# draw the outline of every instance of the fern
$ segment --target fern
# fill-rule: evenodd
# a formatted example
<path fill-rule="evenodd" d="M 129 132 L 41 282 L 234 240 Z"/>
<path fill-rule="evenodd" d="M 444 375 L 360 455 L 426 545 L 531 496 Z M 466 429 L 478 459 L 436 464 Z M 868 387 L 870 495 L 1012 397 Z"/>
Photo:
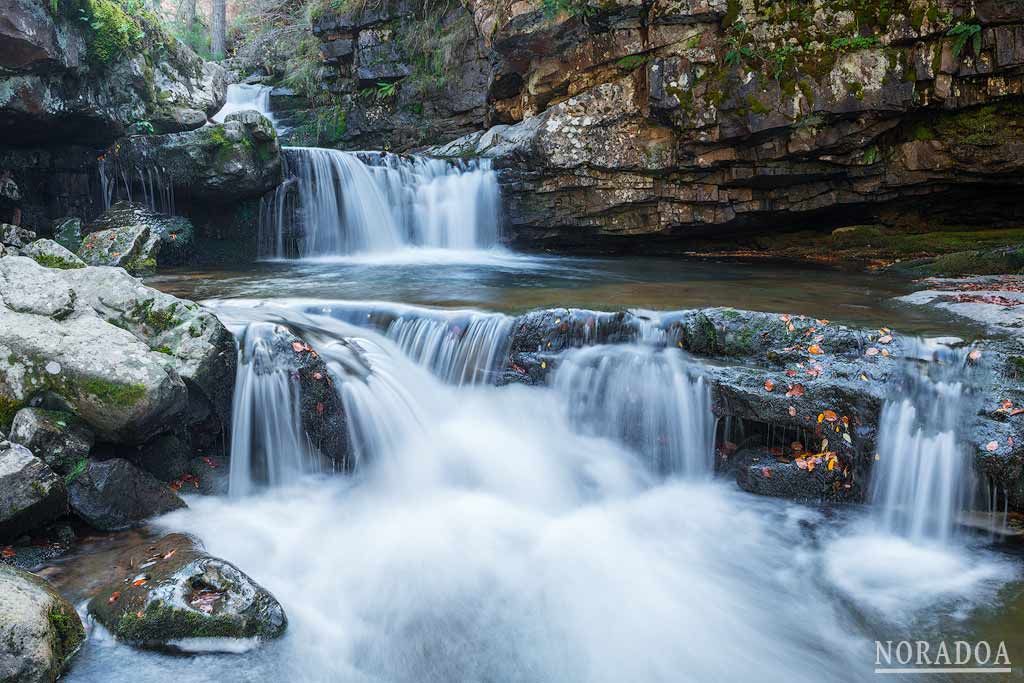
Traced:
<path fill-rule="evenodd" d="M 952 49 L 954 59 L 959 59 L 969 41 L 972 43 L 973 50 L 975 55 L 980 55 L 982 47 L 982 25 L 975 23 L 967 23 L 959 22 L 948 31 L 947 36 L 954 38 Z"/>

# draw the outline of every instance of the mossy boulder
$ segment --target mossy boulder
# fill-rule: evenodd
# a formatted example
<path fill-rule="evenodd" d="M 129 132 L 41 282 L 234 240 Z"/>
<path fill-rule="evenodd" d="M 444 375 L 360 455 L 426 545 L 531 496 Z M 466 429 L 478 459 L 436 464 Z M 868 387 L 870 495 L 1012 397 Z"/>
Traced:
<path fill-rule="evenodd" d="M 159 239 L 151 239 L 150 227 L 139 224 L 130 224 L 119 227 L 95 232 L 85 237 L 77 256 L 88 265 L 97 266 L 119 266 L 136 275 L 150 274 L 155 271 L 157 264 L 156 258 L 161 245 Z"/>
<path fill-rule="evenodd" d="M 42 578 L 28 572 L 0 563 L 0 681 L 7 683 L 51 683 L 59 678 L 85 638 L 85 631 L 81 621 L 73 606 Z"/>
<path fill-rule="evenodd" d="M 69 251 L 73 253 L 77 252 L 81 245 L 82 239 L 82 220 L 76 217 L 64 217 L 53 222 L 51 231 L 55 241 Z"/>
<path fill-rule="evenodd" d="M 194 647 L 216 649 L 220 643 L 227 649 L 238 639 L 273 639 L 283 634 L 287 625 L 285 613 L 275 597 L 231 563 L 209 555 L 190 537 L 180 534 L 170 534 L 153 543 L 145 543 L 130 549 L 121 556 L 115 568 L 116 578 L 98 591 L 88 604 L 89 613 L 120 640 L 139 647 L 187 651 Z"/>
<path fill-rule="evenodd" d="M 41 265 L 49 268 L 68 269 L 83 268 L 86 264 L 73 253 L 55 241 L 47 239 L 41 239 L 33 242 L 22 250 L 23 255 L 30 257 Z"/>

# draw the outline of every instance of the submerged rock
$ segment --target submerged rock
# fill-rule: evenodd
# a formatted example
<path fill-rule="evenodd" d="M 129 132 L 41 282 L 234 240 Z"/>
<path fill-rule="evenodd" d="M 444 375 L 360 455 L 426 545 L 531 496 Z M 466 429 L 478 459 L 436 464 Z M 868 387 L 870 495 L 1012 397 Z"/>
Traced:
<path fill-rule="evenodd" d="M 164 484 L 126 460 L 117 458 L 103 461 L 89 461 L 69 475 L 68 494 L 72 511 L 95 528 L 105 531 L 121 530 L 139 525 L 149 518 L 184 507 L 185 503 Z"/>
<path fill-rule="evenodd" d="M 15 683 L 50 683 L 57 680 L 85 638 L 85 630 L 75 609 L 45 580 L 32 574 L 0 563 L 0 681 Z"/>
<path fill-rule="evenodd" d="M 117 202 L 88 226 L 87 232 L 99 234 L 109 230 L 129 230 L 138 231 L 142 228 L 149 229 L 146 241 L 133 264 L 130 260 L 125 268 L 131 272 L 151 271 L 158 266 L 169 266 L 185 264 L 193 255 L 195 238 L 194 229 L 190 221 L 185 217 L 160 214 L 141 204 L 129 202 Z M 94 238 L 87 236 L 84 241 L 88 242 Z M 102 240 L 96 238 L 97 244 L 102 244 Z"/>
<path fill-rule="evenodd" d="M 22 250 L 23 255 L 30 257 L 42 266 L 60 269 L 68 269 L 83 268 L 86 264 L 76 255 L 58 243 L 48 239 L 41 239 L 33 242 Z"/>
<path fill-rule="evenodd" d="M 23 446 L 7 442 L 0 442 L 0 539 L 10 539 L 41 526 L 65 514 L 68 508 L 68 493 L 62 480 L 41 460 L 33 456 L 31 452 Z"/>
<path fill-rule="evenodd" d="M 242 639 L 264 640 L 279 637 L 286 630 L 287 620 L 281 605 L 271 594 L 231 563 L 208 555 L 193 539 L 181 534 L 170 534 L 153 543 L 142 544 L 125 552 L 117 563 L 118 578 L 97 592 L 88 605 L 89 612 L 119 639 L 140 647 L 188 651 L 193 648 L 236 650 L 231 641 Z"/>
<path fill-rule="evenodd" d="M 10 440 L 26 447 L 58 474 L 65 475 L 88 456 L 94 444 L 94 436 L 90 429 L 72 413 L 35 408 L 23 408 L 15 414 L 11 427 Z"/>

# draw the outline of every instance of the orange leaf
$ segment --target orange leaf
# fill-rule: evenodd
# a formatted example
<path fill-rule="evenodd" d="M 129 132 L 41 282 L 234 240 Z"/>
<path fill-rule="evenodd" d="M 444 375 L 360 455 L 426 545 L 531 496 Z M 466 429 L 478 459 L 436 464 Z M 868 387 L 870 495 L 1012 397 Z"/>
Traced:
<path fill-rule="evenodd" d="M 766 467 L 763 467 L 761 471 L 763 477 L 767 478 L 771 478 L 772 474 L 770 468 Z"/>
<path fill-rule="evenodd" d="M 827 467 L 828 471 L 833 471 L 834 469 L 836 464 L 836 460 L 833 458 L 828 459 L 828 463 Z"/>
<path fill-rule="evenodd" d="M 108 604 L 113 604 L 119 599 L 121 594 L 120 591 L 114 591 L 108 599 Z"/>
<path fill-rule="evenodd" d="M 790 386 L 786 394 L 787 397 L 801 397 L 805 394 L 805 389 L 803 385 L 799 384 L 795 384 Z"/>
<path fill-rule="evenodd" d="M 298 341 L 294 341 L 291 346 L 295 353 L 301 353 L 304 349 L 303 343 Z"/>
<path fill-rule="evenodd" d="M 797 371 L 793 369 L 787 369 L 785 372 L 786 376 L 793 377 L 797 375 Z"/>
<path fill-rule="evenodd" d="M 826 410 L 822 413 L 824 420 L 830 422 L 834 422 L 838 420 L 838 415 L 834 411 L 830 410 Z"/>
<path fill-rule="evenodd" d="M 886 334 L 878 339 L 878 342 L 882 344 L 888 344 L 892 342 L 894 338 L 890 335 Z"/>
<path fill-rule="evenodd" d="M 808 348 L 808 352 L 813 355 L 819 355 L 824 353 L 822 349 L 817 344 L 813 344 Z"/>
<path fill-rule="evenodd" d="M 4 558 L 12 558 L 16 556 L 16 553 L 11 546 L 6 546 L 0 551 L 0 555 Z"/>
<path fill-rule="evenodd" d="M 774 390 L 775 386 L 774 382 L 770 379 L 766 379 L 764 383 L 764 388 L 767 392 L 771 392 Z"/>
<path fill-rule="evenodd" d="M 872 347 L 867 349 L 866 354 L 868 356 L 873 356 L 878 355 L 879 351 L 879 349 L 875 347 Z"/>

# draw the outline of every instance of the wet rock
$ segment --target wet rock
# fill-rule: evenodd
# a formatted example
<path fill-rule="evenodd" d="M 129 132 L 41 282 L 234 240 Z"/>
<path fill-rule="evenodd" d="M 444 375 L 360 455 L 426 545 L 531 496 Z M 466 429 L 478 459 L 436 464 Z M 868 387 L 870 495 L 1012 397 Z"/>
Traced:
<path fill-rule="evenodd" d="M 187 651 L 191 649 L 232 649 L 232 642 L 241 639 L 265 640 L 279 637 L 286 630 L 287 620 L 281 605 L 271 594 L 232 564 L 209 555 L 192 539 L 181 534 L 170 534 L 153 543 L 146 543 L 126 551 L 118 561 L 119 578 L 100 590 L 89 602 L 88 611 L 119 639 L 139 647 Z"/>
<path fill-rule="evenodd" d="M 166 434 L 157 437 L 140 447 L 137 453 L 132 455 L 131 459 L 135 464 L 161 481 L 170 482 L 179 479 L 182 475 L 189 474 L 192 466 L 193 454 L 192 449 L 186 441 L 177 435 L 173 434 Z"/>
<path fill-rule="evenodd" d="M 118 168 L 132 178 L 154 167 L 159 168 L 173 189 L 181 192 L 195 201 L 225 203 L 261 196 L 279 185 L 283 178 L 280 146 L 271 123 L 258 112 L 236 112 L 225 123 L 208 125 L 193 131 L 166 135 L 134 136 L 120 141 L 107 152 L 106 159 L 115 174 Z"/>
<path fill-rule="evenodd" d="M 65 514 L 68 508 L 68 493 L 62 480 L 41 460 L 33 456 L 29 450 L 20 445 L 7 442 L 0 442 L 0 539 L 10 540 L 24 533 L 42 526 Z"/>
<path fill-rule="evenodd" d="M 12 442 L 23 445 L 39 458 L 57 474 L 66 475 L 77 465 L 87 458 L 94 444 L 94 436 L 87 426 L 73 414 L 65 412 L 48 410 L 40 408 L 23 408 L 14 415 L 9 438 Z"/>
<path fill-rule="evenodd" d="M 44 267 L 62 269 L 84 268 L 86 264 L 77 256 L 58 243 L 48 239 L 41 239 L 33 242 L 22 250 L 23 255 L 31 258 Z"/>
<path fill-rule="evenodd" d="M 185 507 L 185 503 L 164 484 L 124 459 L 115 459 L 100 461 L 88 461 L 80 472 L 76 470 L 69 476 L 68 495 L 72 511 L 92 526 L 103 531 L 121 530 L 142 524 L 149 518 Z"/>
<path fill-rule="evenodd" d="M 148 229 L 147 241 L 136 258 L 136 264 L 126 268 L 129 272 L 150 269 L 160 266 L 170 266 L 181 265 L 189 261 L 194 255 L 195 232 L 191 222 L 185 217 L 159 214 L 138 203 L 126 202 L 117 202 L 88 226 L 86 233 L 96 233 L 109 230 L 131 230 L 136 231 L 144 227 Z M 86 242 L 92 241 L 92 237 L 85 237 Z M 102 240 L 96 239 L 97 244 L 101 244 Z M 148 263 L 149 259 L 154 260 L 153 264 Z"/>
<path fill-rule="evenodd" d="M 810 458 L 817 462 L 809 472 L 806 464 L 802 469 L 791 458 L 782 462 L 765 449 L 750 451 L 742 451 L 736 454 L 736 481 L 740 488 L 754 494 L 812 502 L 827 500 L 842 500 L 849 497 L 842 495 L 847 492 L 841 468 L 828 469 L 828 464 L 821 458 Z"/>
<path fill-rule="evenodd" d="M 81 219 L 74 217 L 66 217 L 54 221 L 52 227 L 52 231 L 55 241 L 69 251 L 75 253 L 81 247 L 82 237 L 82 223 Z"/>
<path fill-rule="evenodd" d="M 0 638 L 0 681 L 24 683 L 51 683 L 59 677 L 85 638 L 85 630 L 75 609 L 45 580 L 28 572 L 0 564 Z"/>
<path fill-rule="evenodd" d="M 121 227 L 95 232 L 85 237 L 78 253 L 79 259 L 92 266 L 114 266 L 121 267 L 133 274 L 147 274 L 155 271 L 160 244 L 159 240 L 151 239 L 150 229 L 147 225 L 131 224 Z"/>
<path fill-rule="evenodd" d="M 233 338 L 215 317 L 194 304 L 150 289 L 120 269 L 86 268 L 65 271 L 43 268 L 28 258 L 10 257 L 0 260 L 0 412 L 0 422 L 6 426 L 18 408 L 41 395 L 57 396 L 105 442 L 141 444 L 159 433 L 189 426 L 183 418 L 192 403 L 201 404 L 220 420 L 214 431 L 220 432 L 229 419 L 235 360 Z"/>

